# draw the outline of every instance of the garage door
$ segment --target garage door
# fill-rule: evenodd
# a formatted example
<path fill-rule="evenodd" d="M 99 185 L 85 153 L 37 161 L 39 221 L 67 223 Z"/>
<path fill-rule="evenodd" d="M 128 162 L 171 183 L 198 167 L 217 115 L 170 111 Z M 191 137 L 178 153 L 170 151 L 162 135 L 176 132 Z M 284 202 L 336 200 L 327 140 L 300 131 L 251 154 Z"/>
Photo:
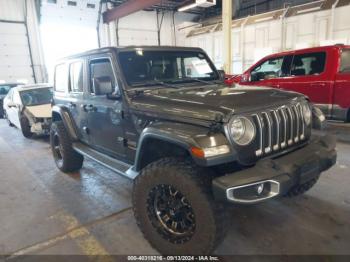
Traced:
<path fill-rule="evenodd" d="M 0 82 L 6 81 L 7 82 L 21 82 L 25 81 L 29 83 L 33 83 L 34 82 L 30 52 L 26 28 L 24 23 L 18 22 L 0 22 Z"/>

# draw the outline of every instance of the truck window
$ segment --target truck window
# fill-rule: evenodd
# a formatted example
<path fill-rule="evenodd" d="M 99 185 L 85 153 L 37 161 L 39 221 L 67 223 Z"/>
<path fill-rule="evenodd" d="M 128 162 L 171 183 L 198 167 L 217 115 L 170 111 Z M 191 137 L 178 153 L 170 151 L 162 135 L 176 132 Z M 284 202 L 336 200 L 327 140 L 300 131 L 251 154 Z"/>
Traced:
<path fill-rule="evenodd" d="M 276 78 L 280 76 L 281 74 L 283 59 L 283 57 L 280 57 L 276 58 L 272 58 L 263 62 L 259 65 L 254 68 L 251 72 L 251 81 L 259 81 L 267 79 Z"/>
<path fill-rule="evenodd" d="M 103 59 L 93 60 L 90 63 L 90 91 L 93 95 L 94 91 L 92 87 L 93 87 L 93 79 L 105 79 L 106 77 L 112 81 L 112 85 L 115 86 L 115 79 L 113 71 L 113 68 L 110 60 L 106 58 L 107 59 Z"/>
<path fill-rule="evenodd" d="M 341 57 L 341 61 L 340 72 L 343 73 L 350 73 L 350 50 L 348 49 L 346 50 L 342 50 Z"/>
<path fill-rule="evenodd" d="M 55 73 L 54 87 L 55 91 L 60 92 L 66 92 L 64 91 L 68 90 L 68 68 L 66 64 L 61 64 L 56 66 Z"/>
<path fill-rule="evenodd" d="M 83 64 L 80 60 L 79 62 L 75 62 L 70 64 L 70 91 L 73 92 L 83 92 Z"/>
<path fill-rule="evenodd" d="M 326 57 L 326 53 L 324 52 L 318 52 L 316 53 L 312 53 L 297 55 L 294 56 L 291 69 L 291 75 L 296 76 L 316 75 L 321 74 L 324 70 Z"/>

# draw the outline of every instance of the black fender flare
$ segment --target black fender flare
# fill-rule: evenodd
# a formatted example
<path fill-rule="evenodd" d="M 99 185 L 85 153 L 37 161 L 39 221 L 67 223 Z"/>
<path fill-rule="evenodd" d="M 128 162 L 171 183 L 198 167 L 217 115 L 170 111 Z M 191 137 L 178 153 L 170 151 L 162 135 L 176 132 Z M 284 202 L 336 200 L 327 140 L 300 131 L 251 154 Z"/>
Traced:
<path fill-rule="evenodd" d="M 180 147 L 187 151 L 194 161 L 197 164 L 201 166 L 210 166 L 228 162 L 235 160 L 235 154 L 232 152 L 226 155 L 221 155 L 217 157 L 205 158 L 199 158 L 192 154 L 191 147 L 201 148 L 205 148 L 214 146 L 229 145 L 229 143 L 224 134 L 220 132 L 214 133 L 210 133 L 207 127 L 196 126 L 183 123 L 160 122 L 153 123 L 143 130 L 139 138 L 135 159 L 134 170 L 139 171 L 142 169 L 141 159 L 146 147 L 148 139 L 157 139 Z"/>
<path fill-rule="evenodd" d="M 72 140 L 74 141 L 78 140 L 78 135 L 77 128 L 71 115 L 69 111 L 69 109 L 64 106 L 58 105 L 54 105 L 52 108 L 52 122 L 57 121 L 57 115 L 61 119 Z"/>

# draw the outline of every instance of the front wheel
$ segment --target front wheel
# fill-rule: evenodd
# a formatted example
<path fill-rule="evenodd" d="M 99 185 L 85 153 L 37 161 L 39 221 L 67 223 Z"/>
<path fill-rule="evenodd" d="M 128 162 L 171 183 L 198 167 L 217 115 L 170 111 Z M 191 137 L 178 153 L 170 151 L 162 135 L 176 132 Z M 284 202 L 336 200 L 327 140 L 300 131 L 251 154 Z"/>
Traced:
<path fill-rule="evenodd" d="M 56 165 L 62 172 L 73 172 L 77 171 L 82 168 L 84 157 L 75 151 L 72 146 L 72 142 L 68 133 L 62 121 L 58 121 L 53 123 L 52 122 L 50 133 L 50 142 L 51 148 Z"/>
<path fill-rule="evenodd" d="M 28 118 L 25 116 L 21 116 L 20 119 L 20 125 L 22 133 L 25 138 L 31 138 L 33 135 L 32 131 L 31 133 L 31 128 Z"/>
<path fill-rule="evenodd" d="M 153 163 L 144 168 L 141 173 L 134 181 L 133 196 L 133 204 L 134 214 L 139 227 L 150 244 L 162 254 L 167 255 L 169 254 L 190 255 L 210 254 L 224 238 L 225 232 L 226 213 L 221 203 L 214 202 L 211 190 L 211 177 L 206 170 L 200 169 L 189 161 L 183 161 L 173 158 L 164 158 Z"/>

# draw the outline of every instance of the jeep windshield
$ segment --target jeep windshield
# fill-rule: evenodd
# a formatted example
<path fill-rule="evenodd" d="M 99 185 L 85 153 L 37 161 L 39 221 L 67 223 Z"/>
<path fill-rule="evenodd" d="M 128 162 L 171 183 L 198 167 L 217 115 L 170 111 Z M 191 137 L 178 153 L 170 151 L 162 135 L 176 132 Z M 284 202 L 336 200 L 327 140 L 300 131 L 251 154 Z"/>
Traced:
<path fill-rule="evenodd" d="M 20 91 L 20 95 L 22 102 L 24 106 L 31 106 L 42 105 L 51 103 L 52 95 L 52 88 L 38 88 L 40 89 L 35 89 Z"/>
<path fill-rule="evenodd" d="M 219 81 L 219 76 L 215 68 L 205 54 L 201 52 L 191 51 L 150 51 L 139 49 L 132 51 L 124 51 L 119 53 L 119 61 L 126 80 L 128 84 L 133 87 L 137 87 L 161 85 L 165 87 L 170 87 L 165 83 L 172 84 L 177 84 L 199 82 L 209 84 L 213 81 Z"/>

